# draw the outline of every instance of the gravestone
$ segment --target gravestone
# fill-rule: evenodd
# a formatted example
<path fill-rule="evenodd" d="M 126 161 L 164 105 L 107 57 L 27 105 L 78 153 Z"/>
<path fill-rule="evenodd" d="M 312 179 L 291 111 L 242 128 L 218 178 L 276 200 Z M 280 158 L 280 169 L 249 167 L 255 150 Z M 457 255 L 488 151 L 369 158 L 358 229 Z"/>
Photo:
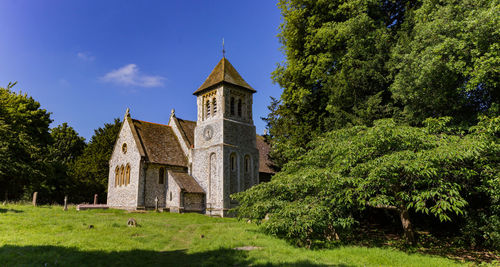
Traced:
<path fill-rule="evenodd" d="M 137 225 L 137 221 L 133 218 L 129 218 L 127 222 L 127 225 L 130 227 L 136 227 Z"/>
<path fill-rule="evenodd" d="M 158 211 L 158 197 L 155 197 L 155 211 Z"/>
<path fill-rule="evenodd" d="M 94 205 L 97 205 L 98 203 L 98 194 L 95 194 L 94 197 Z"/>
<path fill-rule="evenodd" d="M 38 192 L 34 192 L 33 197 L 33 202 L 32 200 L 33 206 L 35 206 L 36 208 L 37 204 L 37 196 Z"/>
<path fill-rule="evenodd" d="M 62 210 L 67 211 L 68 210 L 67 205 L 67 201 L 68 197 L 66 195 L 64 198 L 64 209 Z"/>

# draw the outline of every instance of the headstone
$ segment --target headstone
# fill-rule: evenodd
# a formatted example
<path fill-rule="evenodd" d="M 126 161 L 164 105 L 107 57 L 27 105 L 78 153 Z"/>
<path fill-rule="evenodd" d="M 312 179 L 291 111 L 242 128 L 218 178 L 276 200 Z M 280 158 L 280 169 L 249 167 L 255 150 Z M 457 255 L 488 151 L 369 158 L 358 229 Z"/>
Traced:
<path fill-rule="evenodd" d="M 155 211 L 158 211 L 158 197 L 155 197 Z"/>
<path fill-rule="evenodd" d="M 33 206 L 37 206 L 37 193 L 39 192 L 34 192 L 33 197 L 33 202 L 32 200 Z"/>
<path fill-rule="evenodd" d="M 67 211 L 68 210 L 67 205 L 67 201 L 68 197 L 66 195 L 64 198 L 64 209 L 62 210 Z"/>
<path fill-rule="evenodd" d="M 94 205 L 97 205 L 98 203 L 98 194 L 95 194 L 94 197 Z"/>
<path fill-rule="evenodd" d="M 136 227 L 137 225 L 137 223 L 135 219 L 133 218 L 129 218 L 127 222 L 127 225 L 130 227 Z"/>

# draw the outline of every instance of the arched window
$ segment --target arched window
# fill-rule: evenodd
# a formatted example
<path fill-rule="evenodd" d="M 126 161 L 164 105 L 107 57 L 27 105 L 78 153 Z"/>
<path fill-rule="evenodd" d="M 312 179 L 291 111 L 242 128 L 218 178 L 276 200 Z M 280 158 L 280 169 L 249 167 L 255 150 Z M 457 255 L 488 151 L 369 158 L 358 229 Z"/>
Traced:
<path fill-rule="evenodd" d="M 171 202 L 172 200 L 172 192 L 170 190 L 169 198 Z"/>
<path fill-rule="evenodd" d="M 207 99 L 207 102 L 205 104 L 205 111 L 206 109 L 207 118 L 210 117 L 210 100 Z"/>
<path fill-rule="evenodd" d="M 126 178 L 125 185 L 129 185 L 130 183 L 130 175 L 131 169 L 129 164 L 127 164 L 126 169 Z"/>
<path fill-rule="evenodd" d="M 217 104 L 215 96 L 212 101 L 213 114 L 214 116 L 217 112 Z"/>
<path fill-rule="evenodd" d="M 238 101 L 238 116 L 241 117 L 242 115 L 242 102 L 240 98 Z"/>
<path fill-rule="evenodd" d="M 248 155 L 246 155 L 244 161 L 245 166 L 244 169 L 245 169 L 245 173 L 249 173 L 250 171 L 251 166 L 250 161 L 250 156 Z"/>
<path fill-rule="evenodd" d="M 230 115 L 235 115 L 234 102 L 234 97 L 231 97 L 230 104 Z"/>
<path fill-rule="evenodd" d="M 120 179 L 119 184 L 121 187 L 124 183 L 125 170 L 123 165 L 121 165 L 120 170 Z"/>
<path fill-rule="evenodd" d="M 115 186 L 116 188 L 119 184 L 120 172 L 119 166 L 117 166 L 115 170 Z"/>
<path fill-rule="evenodd" d="M 232 153 L 230 156 L 230 172 L 229 183 L 229 187 L 230 195 L 239 191 L 239 171 L 237 157 L 236 153 Z"/>
<path fill-rule="evenodd" d="M 160 184 L 164 184 L 165 176 L 165 170 L 162 166 L 159 170 L 159 176 L 158 183 Z"/>
<path fill-rule="evenodd" d="M 231 154 L 230 159 L 230 170 L 232 171 L 236 171 L 236 156 L 233 152 L 233 154 Z"/>

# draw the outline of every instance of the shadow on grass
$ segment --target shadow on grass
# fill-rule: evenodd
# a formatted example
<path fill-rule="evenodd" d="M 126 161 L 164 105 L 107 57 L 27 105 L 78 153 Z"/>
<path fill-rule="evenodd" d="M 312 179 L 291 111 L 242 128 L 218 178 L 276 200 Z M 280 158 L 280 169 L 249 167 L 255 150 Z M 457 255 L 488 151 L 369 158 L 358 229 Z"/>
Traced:
<path fill-rule="evenodd" d="M 0 213 L 8 213 L 6 212 L 20 213 L 24 212 L 24 211 L 12 209 L 4 209 L 0 208 Z"/>
<path fill-rule="evenodd" d="M 166 251 L 162 252 L 145 250 L 137 250 L 113 252 L 97 251 L 81 251 L 76 248 L 52 246 L 21 246 L 5 245 L 0 248 L 0 262 L 6 266 L 19 265 L 50 266 L 197 266 L 201 265 L 210 266 L 246 266 L 250 265 L 255 266 L 327 266 L 312 263 L 308 261 L 303 261 L 278 264 L 271 263 L 262 265 L 256 264 L 248 256 L 248 252 L 229 249 L 221 249 L 195 253 L 189 253 L 185 250 Z"/>

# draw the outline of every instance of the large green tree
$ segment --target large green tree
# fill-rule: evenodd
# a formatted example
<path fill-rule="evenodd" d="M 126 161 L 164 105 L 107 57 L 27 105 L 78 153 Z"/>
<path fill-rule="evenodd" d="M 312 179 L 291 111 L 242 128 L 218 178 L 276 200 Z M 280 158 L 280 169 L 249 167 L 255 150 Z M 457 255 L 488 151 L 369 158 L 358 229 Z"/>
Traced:
<path fill-rule="evenodd" d="M 105 123 L 103 127 L 96 129 L 90 141 L 85 148 L 82 155 L 71 165 L 71 175 L 74 180 L 70 202 L 91 202 L 94 194 L 99 194 L 99 202 L 103 203 L 106 199 L 106 195 L 108 182 L 109 168 L 109 162 L 119 131 L 121 127 L 121 123 L 119 119 L 115 119 L 113 123 Z"/>
<path fill-rule="evenodd" d="M 500 99 L 500 2 L 495 0 L 424 0 L 420 8 L 408 11 L 410 19 L 405 20 L 398 34 L 398 40 L 391 53 L 391 59 L 388 64 L 394 80 L 390 87 L 394 99 L 403 106 L 405 119 L 411 123 L 418 124 L 428 117 L 451 116 L 458 122 L 467 122 L 474 121 L 478 112 L 486 111 L 493 105 L 499 105 Z"/>
<path fill-rule="evenodd" d="M 260 184 L 234 196 L 239 200 L 238 215 L 242 218 L 250 218 L 259 222 L 265 218 L 262 225 L 266 231 L 293 241 L 300 245 L 310 245 L 314 242 L 346 237 L 359 220 L 359 215 L 367 209 L 384 209 L 394 211 L 394 215 L 399 217 L 404 234 L 410 243 L 416 242 L 410 213 L 418 213 L 434 217 L 442 221 L 476 222 L 478 231 L 473 232 L 476 238 L 485 242 L 484 236 L 497 237 L 492 246 L 500 247 L 499 230 L 494 228 L 499 225 L 498 208 L 500 194 L 497 184 L 500 180 L 500 117 L 486 118 L 468 134 L 448 129 L 445 125 L 451 118 L 426 120 L 428 126 L 424 128 L 397 125 L 392 118 L 376 121 L 374 127 L 356 126 L 330 132 L 310 143 L 309 152 L 290 162 L 268 183 Z M 470 214 L 476 214 L 479 209 L 482 218 L 491 218 L 480 222 Z"/>
<path fill-rule="evenodd" d="M 47 177 L 47 146 L 51 141 L 49 130 L 49 124 L 51 123 L 50 114 L 44 109 L 39 108 L 41 104 L 26 94 L 18 93 L 11 91 L 15 84 L 10 84 L 5 88 L 0 88 L 0 185 L 2 196 L 7 193 L 9 198 L 18 199 L 24 195 L 29 195 L 38 189 L 38 185 Z"/>
<path fill-rule="evenodd" d="M 273 74 L 273 80 L 283 88 L 280 98 L 272 101 L 267 119 L 272 147 L 272 154 L 277 164 L 281 165 L 307 150 L 307 143 L 320 133 L 352 125 L 370 125 L 376 119 L 391 117 L 400 122 L 420 126 L 427 117 L 452 116 L 454 123 L 473 125 L 478 114 L 488 111 L 498 112 L 500 68 L 500 6 L 497 0 L 421 0 L 417 1 L 377 0 L 281 0 L 278 5 L 284 18 L 279 36 L 286 59 L 280 64 Z"/>
<path fill-rule="evenodd" d="M 83 152 L 86 145 L 84 138 L 79 136 L 77 132 L 70 126 L 66 123 L 64 123 L 50 130 L 52 141 L 48 148 L 48 164 L 50 172 L 46 179 L 44 179 L 41 185 L 42 196 L 52 202 L 62 203 L 65 196 L 71 192 L 74 184 L 73 178 L 69 172 L 69 169 L 76 160 Z"/>
<path fill-rule="evenodd" d="M 347 1 L 313 0 L 281 0 L 278 5 L 282 12 L 283 20 L 279 37 L 286 57 L 273 74 L 273 78 L 284 90 L 279 100 L 270 106 L 271 112 L 267 119 L 275 156 L 278 161 L 285 161 L 300 153 L 289 150 L 302 149 L 316 134 L 350 125 L 368 125 L 375 119 L 394 116 L 397 109 L 393 107 L 389 89 L 391 79 L 386 64 L 390 57 L 390 51 L 394 42 L 395 33 L 404 19 L 404 11 L 411 6 L 411 1 L 390 1 L 368 0 Z"/>

